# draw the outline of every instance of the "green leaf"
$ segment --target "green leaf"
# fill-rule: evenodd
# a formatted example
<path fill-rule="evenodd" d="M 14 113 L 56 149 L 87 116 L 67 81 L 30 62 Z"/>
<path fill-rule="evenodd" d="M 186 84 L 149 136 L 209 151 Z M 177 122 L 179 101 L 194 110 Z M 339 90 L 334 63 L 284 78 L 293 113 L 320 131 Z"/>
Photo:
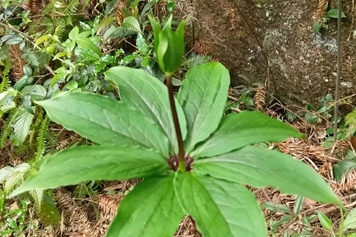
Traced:
<path fill-rule="evenodd" d="M 24 95 L 23 100 L 23 106 L 26 110 L 28 112 L 32 114 L 33 115 L 35 114 L 33 110 L 32 109 L 32 105 L 31 96 L 29 95 Z"/>
<path fill-rule="evenodd" d="M 260 237 L 267 236 L 267 230 L 263 214 L 253 194 L 245 187 L 239 184 L 227 181 L 219 180 L 204 176 L 199 176 L 193 173 L 186 173 L 177 172 L 175 183 L 175 189 L 179 200 L 185 212 L 190 215 L 195 220 L 198 231 L 205 237 L 211 237 L 222 236 L 226 237 L 233 236 L 255 237 L 256 236 Z"/>
<path fill-rule="evenodd" d="M 267 187 L 267 186 L 276 188 L 285 193 L 300 195 L 317 201 L 342 205 L 341 203 L 328 185 L 312 168 L 298 160 L 296 160 L 289 156 L 276 151 L 266 149 L 252 146 L 247 146 L 240 149 L 217 157 L 198 160 L 194 162 L 194 168 L 198 173 L 207 174 L 213 177 L 239 183 L 250 185 L 257 188 Z"/>
<path fill-rule="evenodd" d="M 320 22 L 316 21 L 317 22 L 313 22 L 312 27 L 313 32 L 316 33 L 320 32 L 321 25 Z"/>
<path fill-rule="evenodd" d="M 59 226 L 60 224 L 61 219 L 61 215 L 57 207 L 55 202 L 51 196 L 45 194 L 43 197 L 42 201 L 41 199 L 41 204 L 39 212 L 39 216 L 42 222 L 43 221 L 46 225 L 50 225 Z"/>
<path fill-rule="evenodd" d="M 345 116 L 345 125 L 351 125 L 355 126 L 356 124 L 356 109 L 355 109 L 349 113 Z"/>
<path fill-rule="evenodd" d="M 14 120 L 14 124 L 12 125 L 14 130 L 14 134 L 11 138 L 11 139 L 15 144 L 17 146 L 24 142 L 26 138 L 29 133 L 32 121 L 34 115 L 30 113 L 24 108 L 20 108 L 16 113 Z M 35 106 L 31 108 L 35 111 Z"/>
<path fill-rule="evenodd" d="M 300 213 L 302 209 L 304 204 L 304 199 L 306 199 L 302 196 L 298 196 L 296 200 L 295 201 L 294 207 L 293 210 L 294 214 L 298 214 Z"/>
<path fill-rule="evenodd" d="M 276 231 L 280 226 L 288 223 L 292 221 L 295 217 L 295 215 L 283 215 L 280 219 L 275 221 L 274 219 L 270 220 L 270 228 L 272 231 Z M 287 235 L 288 237 L 290 236 L 288 235 Z"/>
<path fill-rule="evenodd" d="M 321 224 L 326 230 L 332 231 L 332 221 L 323 213 L 319 211 L 318 212 L 318 217 Z"/>
<path fill-rule="evenodd" d="M 189 134 L 185 142 L 187 153 L 191 152 L 196 144 L 208 138 L 217 128 L 222 117 L 227 97 L 228 89 L 230 82 L 229 72 L 224 66 L 219 63 L 207 63 L 198 66 L 190 70 L 183 81 L 181 88 L 178 94 L 178 101 L 182 106 L 186 116 Z"/>
<path fill-rule="evenodd" d="M 168 165 L 164 157 L 160 154 L 150 149 L 137 146 L 111 145 L 103 145 L 101 146 L 86 146 L 74 147 L 63 150 L 44 160 L 37 174 L 31 177 L 27 180 L 10 195 L 14 196 L 32 189 L 49 189 L 67 185 L 71 185 L 90 180 L 118 180 L 134 178 L 138 178 L 155 174 L 164 174 L 168 169 Z"/>
<path fill-rule="evenodd" d="M 5 167 L 0 170 L 0 183 L 4 182 L 3 186 L 3 190 L 6 194 L 10 192 L 13 188 L 14 186 L 19 184 L 25 174 L 31 167 L 28 163 L 23 163 L 13 168 L 8 166 Z"/>
<path fill-rule="evenodd" d="M 70 80 L 64 87 L 71 91 L 72 90 L 74 90 L 78 88 L 78 82 L 74 80 Z"/>
<path fill-rule="evenodd" d="M 37 46 L 44 42 L 45 41 L 46 41 L 50 38 L 52 38 L 52 35 L 50 34 L 46 34 L 48 35 L 44 35 L 40 37 L 35 41 L 35 45 Z"/>
<path fill-rule="evenodd" d="M 20 91 L 24 94 L 28 94 L 31 95 L 31 99 L 36 100 L 41 100 L 46 97 L 47 91 L 43 86 L 39 85 L 32 85 L 24 87 L 22 91 Z"/>
<path fill-rule="evenodd" d="M 333 169 L 333 173 L 336 181 L 341 182 L 342 179 L 344 175 L 345 175 L 349 172 L 355 169 L 356 169 L 356 160 L 344 160 L 346 161 L 341 161 L 334 165 Z"/>
<path fill-rule="evenodd" d="M 340 9 L 331 9 L 327 12 L 327 16 L 331 18 L 336 18 L 336 19 L 338 18 L 339 10 Z M 346 18 L 346 16 L 344 12 L 342 10 L 341 12 L 341 18 Z"/>
<path fill-rule="evenodd" d="M 77 37 L 77 39 L 80 38 L 87 38 L 91 35 L 91 31 L 84 31 L 80 33 L 79 33 Z"/>
<path fill-rule="evenodd" d="M 138 51 L 142 54 L 146 54 L 149 48 L 149 47 L 146 42 L 145 38 L 140 34 L 138 34 L 136 40 L 136 44 Z"/>
<path fill-rule="evenodd" d="M 344 231 L 348 229 L 356 229 L 356 208 L 355 208 L 351 210 L 347 215 L 345 219 L 343 229 Z"/>
<path fill-rule="evenodd" d="M 78 36 L 79 32 L 79 29 L 76 25 L 70 32 L 68 36 L 70 40 L 75 41 Z"/>
<path fill-rule="evenodd" d="M 122 23 L 122 27 L 126 28 L 126 29 L 134 31 L 139 33 L 142 34 L 142 33 L 139 22 L 138 22 L 136 18 L 132 16 L 129 16 L 124 19 Z"/>
<path fill-rule="evenodd" d="M 291 213 L 290 209 L 285 205 L 277 203 L 269 202 L 265 202 L 261 204 L 261 207 L 271 211 L 276 212 Z"/>
<path fill-rule="evenodd" d="M 223 154 L 242 147 L 246 145 L 264 142 L 279 142 L 283 141 L 289 137 L 302 137 L 302 135 L 293 128 L 287 125 L 282 122 L 256 111 L 246 111 L 236 114 L 230 114 L 223 117 L 217 130 L 203 143 L 196 148 L 191 154 L 194 158 L 205 157 L 210 157 Z"/>
<path fill-rule="evenodd" d="M 97 30 L 97 34 L 100 34 L 102 30 L 108 26 L 114 21 L 115 21 L 116 18 L 114 17 L 109 17 L 107 18 L 103 18 L 105 19 L 101 20 Z"/>
<path fill-rule="evenodd" d="M 152 76 L 140 69 L 132 69 L 132 68 L 117 66 L 119 67 L 113 67 L 105 73 L 107 80 L 114 82 L 115 84 L 119 86 L 120 98 L 126 103 L 137 110 L 160 126 L 167 136 L 172 146 L 174 152 L 178 152 L 178 147 L 175 130 L 170 108 L 168 96 L 168 91 L 165 85 L 161 83 L 158 79 Z M 176 107 L 183 139 L 185 139 L 187 133 L 186 126 L 186 121 L 184 113 L 178 102 L 176 100 Z"/>
<path fill-rule="evenodd" d="M 90 50 L 97 54 L 100 58 L 102 56 L 101 52 L 98 46 L 96 45 L 88 38 L 81 37 L 76 39 L 76 42 L 79 46 L 80 47 L 84 49 Z"/>
<path fill-rule="evenodd" d="M 174 173 L 172 173 L 167 177 L 159 177 L 147 178 L 141 183 L 136 186 L 125 198 L 120 204 L 117 215 L 111 224 L 105 237 L 151 237 L 155 236 L 164 237 L 169 237 L 173 236 L 180 222 L 185 215 L 180 206 L 175 195 L 173 183 Z"/>
<path fill-rule="evenodd" d="M 13 36 L 7 40 L 5 44 L 11 45 L 18 44 L 24 41 L 24 39 L 22 37 L 18 36 Z"/>
<path fill-rule="evenodd" d="M 78 48 L 75 49 L 75 55 L 80 57 L 79 58 L 80 62 L 87 62 L 94 61 L 92 62 L 99 61 L 101 58 L 98 54 L 91 50 L 78 47 Z"/>
<path fill-rule="evenodd" d="M 64 93 L 49 100 L 35 102 L 44 107 L 48 115 L 51 120 L 62 125 L 69 130 L 74 131 L 80 135 L 89 139 L 99 144 L 140 144 L 147 147 L 152 147 L 163 153 L 168 158 L 169 143 L 165 135 L 161 132 L 159 127 L 150 120 L 131 107 L 124 103 L 108 97 L 88 93 L 73 92 L 69 93 Z"/>
<path fill-rule="evenodd" d="M 28 65 L 24 65 L 23 67 L 23 71 L 25 75 L 29 77 L 32 76 L 33 70 L 32 72 L 32 68 Z"/>

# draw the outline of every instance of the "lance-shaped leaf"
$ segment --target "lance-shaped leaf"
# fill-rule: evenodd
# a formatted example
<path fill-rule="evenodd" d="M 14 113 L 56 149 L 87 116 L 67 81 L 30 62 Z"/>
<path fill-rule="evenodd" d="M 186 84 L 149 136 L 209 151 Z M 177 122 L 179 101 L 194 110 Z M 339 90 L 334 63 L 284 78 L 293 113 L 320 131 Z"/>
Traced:
<path fill-rule="evenodd" d="M 135 187 L 120 204 L 117 215 L 111 224 L 105 237 L 151 237 L 155 236 L 164 237 L 169 237 L 173 236 L 180 222 L 183 218 L 184 214 L 175 196 L 173 183 L 174 173 L 172 173 L 166 177 L 157 177 L 147 178 Z"/>
<path fill-rule="evenodd" d="M 198 66 L 190 70 L 183 81 L 182 85 L 178 94 L 178 101 L 182 106 L 186 116 L 188 128 L 188 135 L 185 141 L 186 149 L 188 153 L 192 151 L 195 145 L 209 137 L 217 128 L 221 119 L 227 98 L 228 89 L 230 82 L 229 72 L 224 66 L 219 63 L 207 63 Z"/>
<path fill-rule="evenodd" d="M 32 189 L 46 189 L 55 188 L 60 186 L 71 185 L 84 181 L 93 180 L 118 180 L 136 178 L 157 174 L 163 174 L 167 173 L 168 165 L 163 156 L 159 153 L 151 149 L 135 146 L 113 145 L 102 145 L 100 146 L 84 146 L 68 148 L 52 156 L 45 159 L 37 174 L 31 177 L 11 194 L 11 197 Z"/>
<path fill-rule="evenodd" d="M 131 68 L 118 66 L 110 69 L 105 73 L 107 79 L 118 85 L 121 99 L 127 104 L 133 107 L 158 124 L 168 137 L 174 152 L 178 152 L 178 147 L 174 125 L 169 104 L 168 91 L 165 85 L 161 83 L 158 79 L 152 76 L 140 69 L 133 69 Z M 185 138 L 187 133 L 184 113 L 180 105 L 176 101 L 176 106 L 183 139 Z"/>
<path fill-rule="evenodd" d="M 74 131 L 80 135 L 89 139 L 99 144 L 140 144 L 144 146 L 154 148 L 161 152 L 166 156 L 168 156 L 169 143 L 167 138 L 157 125 L 149 119 L 131 107 L 124 103 L 108 97 L 87 93 L 77 92 L 65 93 L 49 100 L 35 102 L 44 107 L 50 119 L 57 123 L 63 125 L 66 129 Z"/>
<path fill-rule="evenodd" d="M 293 128 L 287 125 L 282 122 L 272 118 L 259 112 L 251 111 L 247 111 L 236 114 L 231 114 L 224 116 L 220 123 L 219 128 L 201 145 L 193 151 L 191 155 L 195 158 L 204 157 L 210 157 L 223 154 L 242 147 L 246 145 L 262 142 L 280 142 L 290 137 L 302 137 L 302 135 Z"/>
<path fill-rule="evenodd" d="M 199 173 L 204 174 L 208 174 L 213 177 L 230 181 L 250 185 L 257 188 L 270 186 L 276 188 L 285 193 L 300 195 L 319 201 L 328 203 L 341 204 L 337 197 L 322 177 L 315 172 L 312 168 L 298 160 L 296 160 L 289 156 L 276 151 L 261 148 L 252 146 L 247 146 L 240 149 L 217 157 L 202 159 L 195 161 L 194 169 Z"/>
<path fill-rule="evenodd" d="M 231 237 L 239 236 L 250 237 L 260 236 L 259 237 L 267 236 L 265 221 L 263 214 L 253 194 L 246 188 L 239 184 L 227 181 L 210 178 L 210 177 L 187 173 L 177 173 L 175 181 L 175 187 L 178 199 L 186 213 L 192 216 L 196 223 L 198 231 L 205 237 L 214 237 L 218 236 Z"/>

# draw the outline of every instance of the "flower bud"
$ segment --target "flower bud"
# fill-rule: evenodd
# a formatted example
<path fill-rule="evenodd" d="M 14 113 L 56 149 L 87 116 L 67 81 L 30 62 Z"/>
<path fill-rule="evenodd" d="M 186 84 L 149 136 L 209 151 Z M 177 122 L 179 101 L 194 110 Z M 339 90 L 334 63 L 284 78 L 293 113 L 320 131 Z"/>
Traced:
<path fill-rule="evenodd" d="M 172 75 L 180 66 L 182 62 L 185 51 L 184 40 L 184 30 L 185 22 L 181 21 L 176 31 L 171 30 L 172 16 L 171 15 L 161 30 L 160 24 L 152 17 L 149 15 L 149 19 L 153 28 L 154 34 L 154 45 L 156 57 L 159 66 L 163 72 L 167 75 Z"/>

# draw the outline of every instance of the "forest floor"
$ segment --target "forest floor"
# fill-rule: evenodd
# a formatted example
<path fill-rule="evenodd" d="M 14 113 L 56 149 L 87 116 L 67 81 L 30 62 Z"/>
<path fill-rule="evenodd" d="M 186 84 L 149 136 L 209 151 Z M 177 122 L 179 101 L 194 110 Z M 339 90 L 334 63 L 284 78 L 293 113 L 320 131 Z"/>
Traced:
<path fill-rule="evenodd" d="M 257 65 L 251 75 L 261 82 L 267 81 L 266 85 L 268 96 L 257 96 L 262 89 L 252 90 L 249 86 L 253 83 L 248 83 L 237 91 L 236 86 L 244 83 L 240 76 L 233 72 L 232 76 L 234 80 L 228 98 L 231 103 L 246 104 L 248 99 L 253 102 L 251 106 L 272 117 L 280 119 L 294 127 L 300 132 L 306 135 L 306 139 L 289 139 L 283 142 L 268 144 L 268 149 L 276 149 L 306 163 L 323 177 L 349 210 L 353 209 L 356 205 L 355 184 L 356 172 L 349 172 L 341 182 L 334 181 L 333 166 L 347 156 L 356 156 L 355 152 L 350 141 L 338 141 L 335 145 L 327 130 L 333 127 L 329 119 L 322 118 L 322 123 L 311 123 L 304 117 L 299 115 L 305 113 L 305 108 L 280 102 L 274 97 L 276 88 L 273 84 L 278 83 L 272 77 L 273 73 L 268 62 L 270 58 L 259 51 L 259 56 L 253 55 L 254 65 Z M 6 204 L 7 211 L 16 210 L 22 210 L 26 212 L 26 219 L 22 227 L 24 236 L 37 237 L 78 236 L 95 237 L 104 236 L 106 229 L 116 214 L 118 206 L 125 196 L 141 180 L 125 180 L 127 181 L 95 182 L 60 188 L 53 190 L 53 195 L 61 217 L 61 225 L 45 226 L 38 215 L 34 203 L 27 203 L 24 209 L 15 199 Z M 251 68 L 246 61 L 252 45 L 256 48 L 264 43 L 252 32 L 250 26 L 246 25 L 246 20 L 252 26 L 262 29 L 270 24 L 266 19 L 261 20 L 251 7 L 267 0 L 240 1 L 240 7 L 244 12 L 246 19 L 242 19 L 233 2 L 218 0 L 203 4 L 194 15 L 202 18 L 204 23 L 202 32 L 207 35 L 194 36 L 199 30 L 187 32 L 188 43 L 196 53 L 208 55 L 215 61 L 220 61 L 233 71 L 238 68 Z M 251 189 L 263 207 L 270 236 L 331 236 L 330 232 L 323 228 L 317 217 L 318 212 L 322 212 L 330 218 L 334 226 L 339 226 L 341 219 L 340 209 L 333 205 L 319 203 L 308 199 L 301 199 L 294 195 L 286 195 L 273 188 Z M 78 143 L 86 143 L 85 139 L 51 122 L 49 129 L 53 136 L 53 140 L 48 142 L 58 151 Z M 27 161 L 33 151 L 23 152 L 19 156 L 9 140 L 4 148 L 0 150 L 0 167 L 10 166 L 15 167 Z M 193 221 L 187 216 L 181 223 L 176 232 L 175 237 L 196 237 L 200 236 L 194 225 Z M 295 16 L 306 12 L 295 12 L 293 7 L 288 7 L 290 12 L 283 13 Z M 283 1 L 276 1 L 275 8 L 287 8 Z M 289 123 L 285 112 L 295 115 L 296 119 Z M 305 9 L 315 9 L 314 3 L 309 0 Z M 238 53 L 232 53 L 227 46 L 239 49 Z M 274 44 L 278 44 L 279 35 L 273 35 Z M 245 109 L 232 107 L 230 109 L 238 112 Z M 290 45 L 296 51 L 300 50 L 298 45 Z M 299 89 L 296 84 L 287 85 L 294 89 Z M 4 119 L 0 118 L 0 129 L 4 124 Z M 228 36 L 226 32 L 234 32 L 234 36 Z M 328 55 L 327 61 L 332 61 L 332 55 Z M 304 35 L 296 30 L 295 35 Z M 291 68 L 287 73 L 294 73 Z"/>

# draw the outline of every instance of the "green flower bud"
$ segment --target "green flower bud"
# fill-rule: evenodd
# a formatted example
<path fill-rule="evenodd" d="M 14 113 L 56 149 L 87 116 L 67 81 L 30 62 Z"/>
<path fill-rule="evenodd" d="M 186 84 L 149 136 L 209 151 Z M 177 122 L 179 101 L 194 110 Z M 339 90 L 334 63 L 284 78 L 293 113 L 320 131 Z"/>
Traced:
<path fill-rule="evenodd" d="M 184 40 L 184 32 L 185 22 L 181 21 L 176 31 L 171 30 L 172 16 L 171 15 L 161 30 L 160 25 L 153 17 L 149 16 L 149 19 L 153 28 L 154 34 L 154 45 L 156 57 L 159 65 L 162 71 L 167 75 L 172 75 L 180 66 L 182 62 L 185 51 Z"/>

